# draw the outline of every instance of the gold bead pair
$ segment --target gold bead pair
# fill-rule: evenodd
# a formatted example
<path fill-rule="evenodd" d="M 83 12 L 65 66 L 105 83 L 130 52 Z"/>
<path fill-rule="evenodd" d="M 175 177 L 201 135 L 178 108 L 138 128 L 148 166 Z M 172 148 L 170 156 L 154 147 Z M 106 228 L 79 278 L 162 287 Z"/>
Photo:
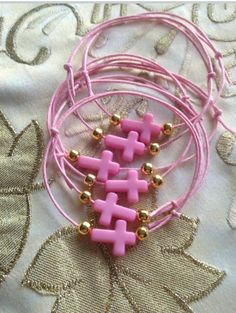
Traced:
<path fill-rule="evenodd" d="M 104 134 L 102 129 L 100 128 L 95 128 L 93 131 L 92 135 L 93 139 L 97 140 L 98 141 L 102 140 L 104 138 Z M 155 155 L 159 153 L 160 151 L 160 145 L 157 143 L 151 143 L 149 147 L 149 151 L 151 155 Z M 173 132 L 173 125 L 170 123 L 165 123 L 163 126 L 163 132 L 166 136 L 170 136 Z M 116 126 L 120 124 L 120 119 L 119 115 L 115 114 L 110 119 L 111 124 Z M 78 159 L 79 153 L 79 152 L 75 150 L 71 150 L 69 154 L 69 159 L 70 157 L 71 161 L 75 161 Z"/>
<path fill-rule="evenodd" d="M 167 136 L 171 136 L 173 132 L 173 124 L 171 123 L 165 123 L 163 126 L 162 130 L 163 134 Z M 96 140 L 100 141 L 104 136 L 103 131 L 101 128 L 95 128 L 93 131 L 92 137 Z M 116 114 L 113 114 L 110 118 L 110 124 L 114 126 L 118 126 L 120 124 L 121 120 L 121 119 L 120 115 Z M 159 152 L 160 148 L 158 144 L 156 143 L 154 143 L 150 145 L 149 150 L 151 154 L 156 154 Z"/>
<path fill-rule="evenodd" d="M 155 188 L 159 188 L 163 183 L 163 179 L 161 175 L 156 174 L 151 177 L 151 182 L 150 180 L 151 185 Z M 153 166 L 151 163 L 144 163 L 141 168 L 142 173 L 146 175 L 152 175 L 154 171 Z"/>
<path fill-rule="evenodd" d="M 173 132 L 173 124 L 171 123 L 165 123 L 162 130 L 163 132 L 166 136 L 170 136 Z M 118 126 L 120 124 L 121 120 L 121 119 L 120 115 L 115 113 L 116 114 L 113 114 L 110 118 L 110 124 L 114 126 Z"/>
<path fill-rule="evenodd" d="M 90 187 L 94 185 L 96 180 L 96 178 L 93 174 L 89 174 L 85 177 L 84 182 L 84 183 Z M 80 156 L 80 152 L 76 150 L 70 150 L 69 155 L 68 153 L 68 157 L 72 162 L 76 162 L 79 158 Z"/>
<path fill-rule="evenodd" d="M 104 138 L 104 134 L 102 129 L 100 128 L 95 128 L 93 131 L 92 135 L 93 139 L 97 140 L 98 141 L 102 140 Z M 110 124 L 114 126 L 116 126 L 120 124 L 121 118 L 118 114 L 113 114 L 110 118 Z"/>
<path fill-rule="evenodd" d="M 82 191 L 79 197 L 80 201 L 84 204 L 89 204 L 91 202 L 92 198 L 91 192 L 87 190 L 83 191 Z M 84 179 L 84 183 L 90 188 L 95 184 L 96 180 L 96 179 L 95 175 L 91 174 L 88 174 Z"/>
<path fill-rule="evenodd" d="M 149 234 L 149 230 L 147 226 L 144 226 L 151 221 L 150 216 L 150 215 L 148 211 L 146 210 L 139 210 L 137 213 L 138 220 L 144 225 L 141 225 L 141 226 L 137 228 L 136 233 L 137 238 L 141 241 L 142 241 L 148 238 Z"/>
<path fill-rule="evenodd" d="M 93 139 L 94 139 L 98 141 L 102 140 L 104 137 L 103 130 L 99 128 L 95 128 L 92 135 Z M 155 155 L 157 155 L 160 151 L 160 145 L 157 143 L 151 143 L 149 146 L 149 153 L 154 156 Z"/>
<path fill-rule="evenodd" d="M 88 235 L 91 231 L 91 227 L 92 228 L 90 223 L 86 221 L 85 221 L 80 224 L 79 224 L 78 228 L 78 232 L 79 234 L 84 236 Z M 149 231 L 147 227 L 143 226 L 140 226 L 136 231 L 136 235 L 139 240 L 142 241 L 148 238 L 149 234 Z"/>

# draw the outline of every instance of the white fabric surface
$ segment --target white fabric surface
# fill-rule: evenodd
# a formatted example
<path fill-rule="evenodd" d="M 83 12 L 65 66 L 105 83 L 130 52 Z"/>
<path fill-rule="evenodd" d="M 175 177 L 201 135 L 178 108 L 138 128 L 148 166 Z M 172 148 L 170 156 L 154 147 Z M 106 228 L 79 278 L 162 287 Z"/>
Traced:
<path fill-rule="evenodd" d="M 16 34 L 17 51 L 23 60 L 29 61 L 33 59 L 42 45 L 50 49 L 50 55 L 46 61 L 41 64 L 33 66 L 16 62 L 4 52 L 0 52 L 0 107 L 18 132 L 33 119 L 38 120 L 46 135 L 46 116 L 49 100 L 56 87 L 65 77 L 63 66 L 74 46 L 78 43 L 80 36 L 75 34 L 76 21 L 69 7 L 60 5 L 49 6 L 28 16 L 19 28 Z M 236 291 L 236 231 L 231 229 L 226 220 L 229 208 L 235 195 L 235 189 L 236 167 L 230 167 L 223 162 L 216 153 L 215 140 L 211 147 L 211 166 L 207 180 L 199 193 L 189 202 L 184 211 L 187 215 L 200 218 L 200 225 L 198 233 L 190 251 L 194 256 L 201 260 L 226 271 L 227 275 L 222 284 L 207 297 L 192 306 L 196 313 L 234 313 L 236 309 L 235 299 Z M 32 217 L 29 238 L 23 253 L 16 265 L 0 289 L 0 313 L 49 313 L 56 298 L 39 295 L 31 290 L 20 285 L 24 273 L 44 240 L 55 230 L 68 223 L 56 212 L 45 191 L 32 194 Z M 104 47 L 91 51 L 95 56 L 105 52 L 109 53 L 116 50 L 137 51 L 147 56 L 156 58 L 161 64 L 166 65 L 173 70 L 179 71 L 185 58 L 186 42 L 181 36 L 177 36 L 167 52 L 162 56 L 157 56 L 154 48 L 155 44 L 168 30 L 162 27 L 144 26 L 140 25 L 129 32 L 118 33 L 118 40 L 114 40 L 115 34 L 109 36 Z M 235 49 L 236 41 L 230 41 L 235 34 L 236 20 L 225 23 L 214 23 L 207 16 L 207 4 L 201 4 L 198 9 L 198 23 L 209 35 L 228 41 L 216 41 L 216 45 L 223 52 Z M 6 40 L 9 31 L 17 20 L 25 13 L 40 5 L 35 3 L 21 4 L 0 3 L 0 14 L 3 18 L 2 29 L 0 26 L 0 50 L 6 50 Z M 236 127 L 236 116 L 235 97 L 221 99 L 221 107 L 224 112 L 225 119 L 229 125 Z M 76 8 L 83 20 L 86 27 L 92 27 L 96 24 L 90 23 L 94 3 L 70 4 Z M 200 62 L 194 62 L 198 58 L 192 50 L 187 63 L 187 74 L 197 81 L 201 80 Z M 231 3 L 226 7 L 222 4 L 216 4 L 215 18 L 223 19 L 235 11 L 236 4 Z M 191 19 L 193 4 L 186 4 L 171 10 Z M 156 4 L 145 4 L 147 8 L 159 9 L 170 8 L 177 5 L 168 3 Z M 188 175 L 186 166 L 184 175 L 180 169 L 173 177 L 173 184 L 184 179 Z M 128 4 L 128 14 L 143 12 L 146 10 L 135 4 Z M 120 5 L 113 5 L 112 10 L 112 17 L 119 16 Z M 225 63 L 235 62 L 235 53 L 225 59 Z M 100 18 L 102 18 L 104 5 L 101 4 Z M 218 129 L 216 140 L 224 130 Z"/>

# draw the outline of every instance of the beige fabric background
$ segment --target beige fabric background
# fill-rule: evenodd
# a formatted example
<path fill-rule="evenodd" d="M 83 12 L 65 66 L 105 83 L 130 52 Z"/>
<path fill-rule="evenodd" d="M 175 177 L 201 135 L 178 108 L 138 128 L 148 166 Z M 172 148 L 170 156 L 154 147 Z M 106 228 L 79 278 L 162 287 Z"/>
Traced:
<path fill-rule="evenodd" d="M 224 60 L 233 81 L 235 76 L 236 22 L 236 3 L 205 4 L 147 3 L 142 5 L 134 4 L 109 6 L 102 4 L 85 3 L 52 5 L 48 4 L 14 4 L 0 3 L 0 107 L 18 133 L 35 118 L 46 133 L 46 114 L 49 101 L 52 93 L 65 76 L 63 66 L 72 49 L 86 31 L 105 18 L 116 17 L 121 14 L 131 14 L 154 10 L 169 10 L 193 20 L 205 30 L 225 56 Z M 225 164 L 218 156 L 215 148 L 217 140 L 212 143 L 211 167 L 208 178 L 201 191 L 189 203 L 185 209 L 185 213 L 193 217 L 199 217 L 201 222 L 197 236 L 190 249 L 194 256 L 227 272 L 227 276 L 221 285 L 207 297 L 191 306 L 198 313 L 234 313 L 236 309 L 235 299 L 236 289 L 236 231 L 231 228 L 227 221 L 228 213 L 236 196 L 235 180 L 236 176 L 236 167 Z M 66 221 L 57 214 L 45 191 L 31 194 L 32 215 L 30 231 L 27 244 L 18 262 L 0 289 L 0 313 L 50 313 L 55 297 L 43 297 L 27 288 L 21 287 L 20 283 L 25 272 L 39 248 L 49 235 L 61 226 L 67 225 Z M 182 37 L 165 28 L 140 25 L 129 32 L 118 33 L 119 40 L 115 40 L 115 33 L 104 38 L 91 54 L 98 55 L 115 51 L 138 51 L 157 60 L 171 69 L 190 76 L 198 82 L 202 79 L 201 67 L 192 48 L 188 46 Z M 236 89 L 233 85 L 225 91 L 221 104 L 226 121 L 236 128 L 236 110 L 235 103 Z M 188 168 L 177 172 L 173 183 L 184 180 L 188 172 Z M 222 134 L 223 130 L 219 129 L 216 139 Z M 40 58 L 35 58 L 43 46 Z M 231 213 L 232 223 L 235 216 Z M 235 154 L 231 157 L 236 160 Z"/>

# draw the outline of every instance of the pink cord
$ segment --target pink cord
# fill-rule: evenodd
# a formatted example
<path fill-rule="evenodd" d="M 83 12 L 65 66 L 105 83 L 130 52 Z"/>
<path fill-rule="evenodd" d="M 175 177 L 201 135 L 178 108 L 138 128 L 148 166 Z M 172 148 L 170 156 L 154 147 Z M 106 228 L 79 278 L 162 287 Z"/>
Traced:
<path fill-rule="evenodd" d="M 184 136 L 189 136 L 188 141 L 179 158 L 174 162 L 164 167 L 160 167 L 156 170 L 166 176 L 179 166 L 191 160 L 195 161 L 194 173 L 188 190 L 176 199 L 162 205 L 151 213 L 152 219 L 168 211 L 168 215 L 161 219 L 150 223 L 148 228 L 152 231 L 161 227 L 174 217 L 178 217 L 188 199 L 199 189 L 207 173 L 209 162 L 209 144 L 215 133 L 219 123 L 228 130 L 234 133 L 236 132 L 226 126 L 221 117 L 222 113 L 216 103 L 219 99 L 225 85 L 229 80 L 222 61 L 222 55 L 213 45 L 207 36 L 195 25 L 191 22 L 174 14 L 157 12 L 159 13 L 146 13 L 134 16 L 122 17 L 104 22 L 96 27 L 82 39 L 71 55 L 65 66 L 67 73 L 67 78 L 56 90 L 51 100 L 48 113 L 48 128 L 50 139 L 45 154 L 43 167 L 44 181 L 49 194 L 53 202 L 59 211 L 68 221 L 77 226 L 77 222 L 68 215 L 56 200 L 48 183 L 47 168 L 51 154 L 68 187 L 78 193 L 82 192 L 68 175 L 69 170 L 81 178 L 85 175 L 74 167 L 67 159 L 68 152 L 65 148 L 61 139 L 59 131 L 67 119 L 73 114 L 91 131 L 91 126 L 84 120 L 80 113 L 80 108 L 93 101 L 100 110 L 109 116 L 112 114 L 101 104 L 100 100 L 105 97 L 120 95 L 125 96 L 138 96 L 153 101 L 158 105 L 171 111 L 182 120 L 181 124 L 175 125 L 175 129 L 180 129 L 177 135 L 160 145 L 162 150 Z M 191 42 L 198 52 L 205 65 L 207 73 L 206 82 L 207 86 L 205 91 L 190 80 L 163 67 L 156 62 L 140 56 L 129 54 L 115 54 L 89 61 L 89 51 L 100 35 L 112 27 L 118 26 L 123 24 L 136 23 L 141 21 L 149 21 L 164 24 L 178 30 Z M 131 73 L 130 69 L 150 72 L 163 78 L 179 90 L 180 94 L 179 98 L 153 81 L 139 77 Z M 146 93 L 132 90 L 120 90 L 95 93 L 93 87 L 97 85 L 102 86 L 107 83 L 111 85 L 120 83 L 130 87 L 146 88 Z M 213 81 L 216 81 L 216 75 L 212 64 L 212 53 L 218 64 L 221 79 L 217 94 L 213 97 Z M 78 53 L 83 51 L 81 65 L 75 73 L 73 69 L 74 60 Z M 211 118 L 213 126 L 208 134 L 203 123 L 207 112 Z M 202 107 L 200 113 L 194 108 L 194 104 L 191 100 L 190 95 L 200 100 Z M 76 100 L 81 90 L 87 88 L 88 96 L 80 100 Z M 194 146 L 195 150 L 193 155 L 190 149 Z M 158 95 L 164 96 L 166 100 L 162 100 Z M 120 168 L 125 172 L 128 168 Z M 69 101 L 72 106 L 68 108 Z M 155 92 L 155 97 L 150 93 Z"/>
<path fill-rule="evenodd" d="M 176 200 L 176 203 L 178 203 L 179 207 L 184 205 L 184 204 L 194 191 L 199 188 L 203 178 L 208 166 L 208 154 L 209 150 L 206 133 L 203 127 L 198 125 L 196 128 L 187 117 L 179 110 L 175 107 L 165 102 L 155 98 L 155 97 L 138 92 L 132 91 L 111 91 L 86 98 L 78 102 L 72 107 L 65 112 L 57 122 L 56 129 L 60 129 L 67 118 L 81 107 L 94 100 L 95 99 L 100 99 L 105 96 L 120 95 L 118 94 L 127 95 L 133 95 L 138 96 L 152 100 L 158 102 L 158 104 L 164 106 L 173 112 L 181 118 L 189 129 L 190 132 L 195 145 L 196 154 L 195 157 L 196 160 L 195 165 L 195 170 L 191 185 L 188 191 Z M 60 152 L 54 148 L 57 147 L 57 140 L 59 139 L 58 132 L 54 132 L 54 135 L 49 142 L 48 148 L 45 154 L 45 160 L 47 160 L 50 153 L 53 153 L 54 157 L 61 172 L 66 181 L 68 182 L 72 189 L 79 193 L 81 192 L 72 181 L 68 178 L 63 166 L 58 162 L 56 153 Z M 152 217 L 159 214 L 171 209 L 170 204 L 171 203 L 167 203 L 151 213 Z M 67 218 L 69 218 L 61 207 L 56 201 L 50 191 L 49 195 L 54 199 L 52 199 L 54 203 L 60 212 Z M 48 183 L 47 169 L 45 165 L 43 170 L 45 183 L 47 188 L 51 188 Z M 202 135 L 206 141 L 204 147 L 206 148 L 203 154 L 202 140 L 199 136 L 199 132 L 202 132 Z M 74 224 L 74 225 L 78 225 L 76 221 L 75 221 L 70 218 L 70 222 Z M 151 228 L 155 226 L 152 224 Z"/>

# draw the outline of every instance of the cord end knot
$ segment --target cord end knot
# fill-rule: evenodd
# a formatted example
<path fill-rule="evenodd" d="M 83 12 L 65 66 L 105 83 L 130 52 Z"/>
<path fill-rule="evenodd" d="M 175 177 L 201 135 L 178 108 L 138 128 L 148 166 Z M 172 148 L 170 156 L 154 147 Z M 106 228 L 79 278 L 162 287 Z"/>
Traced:
<path fill-rule="evenodd" d="M 215 54 L 215 58 L 218 59 L 222 58 L 223 56 L 221 52 L 219 51 L 218 50 Z"/>
<path fill-rule="evenodd" d="M 183 95 L 181 99 L 184 103 L 186 101 L 191 99 L 190 98 L 188 95 Z"/>
<path fill-rule="evenodd" d="M 172 216 L 180 218 L 179 217 L 182 215 L 180 214 L 182 213 L 178 212 L 179 206 L 177 202 L 177 201 L 174 200 L 172 201 L 171 202 L 173 210 L 172 208 L 171 212 Z"/>
<path fill-rule="evenodd" d="M 64 69 L 68 72 L 70 72 L 72 69 L 72 65 L 70 63 L 66 63 L 65 65 L 64 63 Z"/>
<path fill-rule="evenodd" d="M 82 69 L 81 71 L 82 75 L 86 76 L 84 77 L 87 78 L 88 77 L 88 73 L 87 69 Z"/>
<path fill-rule="evenodd" d="M 54 137 L 58 135 L 59 134 L 59 130 L 57 128 L 53 127 L 50 129 L 50 131 L 52 136 Z"/>
<path fill-rule="evenodd" d="M 212 79 L 216 78 L 216 74 L 213 70 L 212 72 L 209 72 L 208 75 L 208 79 Z"/>
<path fill-rule="evenodd" d="M 214 115 L 217 120 L 220 120 L 218 119 L 222 116 L 223 112 L 223 111 L 217 108 L 216 107 L 215 114 L 216 115 Z"/>

